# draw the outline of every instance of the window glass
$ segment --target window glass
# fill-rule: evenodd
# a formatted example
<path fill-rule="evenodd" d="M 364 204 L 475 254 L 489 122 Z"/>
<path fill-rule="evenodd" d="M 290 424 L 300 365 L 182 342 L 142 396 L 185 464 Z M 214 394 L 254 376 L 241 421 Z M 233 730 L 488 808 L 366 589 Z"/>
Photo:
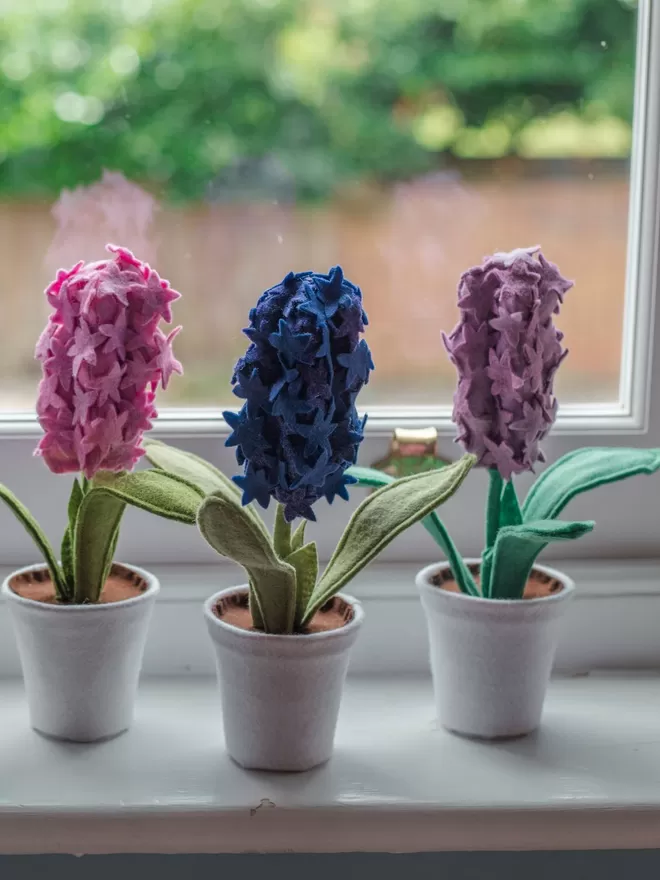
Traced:
<path fill-rule="evenodd" d="M 247 344 L 240 330 L 257 295 L 291 269 L 325 271 L 337 261 L 363 290 L 371 323 L 368 333 L 378 372 L 360 397 L 363 405 L 449 404 L 455 380 L 439 339 L 456 321 L 455 287 L 461 271 L 491 252 L 536 244 L 578 284 L 567 297 L 560 321 L 571 353 L 558 378 L 558 394 L 564 402 L 617 400 L 620 369 L 634 76 L 635 3 L 619 0 L 287 0 L 0 0 L 0 257 L 2 261 L 0 343 L 0 411 L 31 409 L 39 370 L 32 352 L 48 311 L 41 292 L 59 266 L 101 258 L 107 240 L 129 246 L 184 293 L 175 315 L 185 328 L 175 347 L 187 373 L 172 384 L 160 403 L 216 407 L 231 400 L 229 381 L 233 362 Z"/>

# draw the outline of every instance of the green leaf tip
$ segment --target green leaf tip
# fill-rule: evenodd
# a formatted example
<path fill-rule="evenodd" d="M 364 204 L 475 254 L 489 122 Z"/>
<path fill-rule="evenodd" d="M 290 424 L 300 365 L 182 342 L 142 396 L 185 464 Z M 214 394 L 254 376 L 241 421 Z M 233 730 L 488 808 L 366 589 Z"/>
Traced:
<path fill-rule="evenodd" d="M 499 532 L 492 553 L 491 576 L 487 598 L 498 599 L 522 599 L 525 587 L 534 563 L 539 554 L 551 541 L 576 540 L 594 529 L 595 523 L 591 521 L 577 522 L 550 520 L 540 520 L 502 528 Z"/>
<path fill-rule="evenodd" d="M 270 535 L 258 526 L 238 499 L 232 499 L 224 492 L 218 492 L 206 497 L 199 508 L 197 520 L 201 534 L 216 552 L 242 566 L 247 572 L 251 589 L 255 595 L 255 603 L 265 631 L 273 633 L 290 633 L 294 630 L 296 606 L 296 568 L 277 557 Z"/>
<path fill-rule="evenodd" d="M 559 459 L 541 474 L 530 489 L 522 508 L 523 521 L 553 519 L 558 516 L 570 501 L 577 495 L 603 485 L 641 474 L 652 474 L 660 469 L 660 449 L 649 449 L 602 447 L 587 447 L 570 452 Z"/>
<path fill-rule="evenodd" d="M 192 525 L 196 523 L 198 509 L 204 497 L 203 491 L 193 483 L 172 473 L 156 469 L 143 471 L 114 473 L 105 471 L 98 472 L 92 482 L 92 489 L 103 489 L 128 504 L 164 518 Z"/>
<path fill-rule="evenodd" d="M 454 494 L 476 461 L 475 455 L 467 454 L 456 462 L 443 468 L 409 476 L 388 483 L 366 498 L 358 507 L 351 518 L 339 542 L 335 551 L 311 597 L 302 622 L 307 623 L 320 607 L 347 584 L 397 536 L 412 525 L 425 517 Z"/>

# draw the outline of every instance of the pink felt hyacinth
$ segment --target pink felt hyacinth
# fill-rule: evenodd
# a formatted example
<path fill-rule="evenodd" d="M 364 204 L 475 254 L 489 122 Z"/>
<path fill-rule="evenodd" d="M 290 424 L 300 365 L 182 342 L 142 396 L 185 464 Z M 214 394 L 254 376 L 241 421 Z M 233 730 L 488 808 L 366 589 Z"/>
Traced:
<path fill-rule="evenodd" d="M 156 390 L 159 384 L 166 388 L 172 373 L 182 373 L 182 367 L 173 355 L 172 341 L 181 328 L 177 327 L 166 336 L 158 326 L 160 321 L 172 322 L 171 303 L 181 296 L 147 264 L 137 259 L 125 248 L 107 245 L 111 258 L 87 264 L 80 262 L 68 271 L 60 270 L 45 294 L 54 311 L 37 344 L 35 356 L 42 364 L 43 377 L 40 383 L 37 405 L 38 420 L 45 433 L 36 451 L 54 473 L 81 472 L 90 480 L 98 470 L 130 470 L 145 452 L 140 442 L 157 414 L 154 404 Z"/>

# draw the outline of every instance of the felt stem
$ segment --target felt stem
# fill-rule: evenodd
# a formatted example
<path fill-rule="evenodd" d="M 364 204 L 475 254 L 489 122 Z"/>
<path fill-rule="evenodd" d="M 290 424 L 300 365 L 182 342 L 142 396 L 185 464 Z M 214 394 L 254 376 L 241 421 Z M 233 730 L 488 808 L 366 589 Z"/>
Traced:
<path fill-rule="evenodd" d="M 486 511 L 486 520 L 485 549 L 482 555 L 481 572 L 481 592 L 484 597 L 490 598 L 490 581 L 492 558 L 492 554 L 488 552 L 492 549 L 495 543 L 500 526 L 500 508 L 503 485 L 502 477 L 497 469 L 491 468 L 489 472 L 489 487 Z"/>
<path fill-rule="evenodd" d="M 66 601 L 67 595 L 67 588 L 64 576 L 55 556 L 54 550 L 40 526 L 30 512 L 8 488 L 0 483 L 0 497 L 23 526 L 31 537 L 44 558 L 52 579 L 57 598 L 61 601 Z"/>
<path fill-rule="evenodd" d="M 273 535 L 273 542 L 275 551 L 280 559 L 285 559 L 292 553 L 291 530 L 291 524 L 285 519 L 284 512 L 284 506 L 278 502 L 276 508 Z"/>

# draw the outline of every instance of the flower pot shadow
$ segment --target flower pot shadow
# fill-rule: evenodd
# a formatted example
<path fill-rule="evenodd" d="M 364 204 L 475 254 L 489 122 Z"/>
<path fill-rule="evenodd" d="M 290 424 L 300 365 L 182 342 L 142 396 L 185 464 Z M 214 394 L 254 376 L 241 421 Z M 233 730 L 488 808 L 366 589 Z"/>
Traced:
<path fill-rule="evenodd" d="M 632 787 L 637 791 L 648 790 L 651 797 L 657 797 L 657 787 L 660 782 L 660 725 L 654 730 L 636 730 L 632 727 L 619 724 L 612 728 L 607 726 L 596 728 L 593 719 L 589 719 L 588 713 L 580 714 L 573 706 L 560 709 L 546 709 L 540 727 L 529 735 L 510 740 L 485 743 L 483 747 L 489 749 L 505 762 L 513 775 L 533 774 L 535 769 L 550 776 L 578 800 L 615 798 L 618 791 L 625 797 Z"/>

